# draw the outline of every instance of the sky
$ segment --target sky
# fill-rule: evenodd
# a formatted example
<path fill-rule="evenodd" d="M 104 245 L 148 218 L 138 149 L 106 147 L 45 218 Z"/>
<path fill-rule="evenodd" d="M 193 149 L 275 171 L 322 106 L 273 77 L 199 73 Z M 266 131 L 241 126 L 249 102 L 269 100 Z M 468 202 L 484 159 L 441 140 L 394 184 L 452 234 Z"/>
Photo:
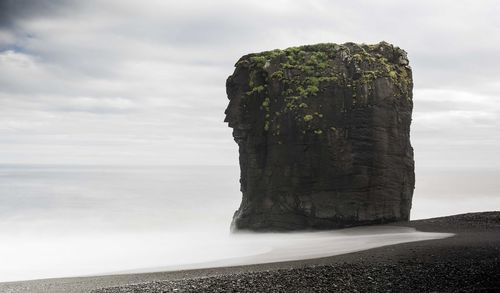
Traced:
<path fill-rule="evenodd" d="M 167 0 L 123 1 L 0 0 L 0 163 L 8 164 L 213 165 L 238 165 L 238 152 L 229 128 L 223 121 L 226 104 L 225 80 L 234 71 L 234 64 L 243 54 L 306 44 L 355 42 L 368 44 L 387 41 L 407 50 L 414 77 L 414 112 L 411 133 L 417 167 L 448 167 L 453 168 L 500 167 L 500 37 L 500 6 L 497 1 L 434 1 L 330 1 L 326 0 L 296 1 L 289 0 L 243 1 L 227 0 L 205 1 L 171 1 Z"/>

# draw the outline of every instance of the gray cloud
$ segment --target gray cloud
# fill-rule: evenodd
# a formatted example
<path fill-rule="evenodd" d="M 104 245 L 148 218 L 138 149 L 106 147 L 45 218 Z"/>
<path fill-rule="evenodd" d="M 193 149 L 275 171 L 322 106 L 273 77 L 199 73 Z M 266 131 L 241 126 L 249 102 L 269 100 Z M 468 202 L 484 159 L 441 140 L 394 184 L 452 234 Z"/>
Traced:
<path fill-rule="evenodd" d="M 500 8 L 494 1 L 420 1 L 416 2 L 388 1 L 298 1 L 286 0 L 261 2 L 253 1 L 145 1 L 140 3 L 133 1 L 23 1 L 0 1 L 0 155 L 4 162 L 93 162 L 119 163 L 124 161 L 140 163 L 212 163 L 235 164 L 237 152 L 229 130 L 222 122 L 226 100 L 224 84 L 236 60 L 246 53 L 309 43 L 350 41 L 372 43 L 384 40 L 395 43 L 408 51 L 414 72 L 415 88 L 415 116 L 412 133 L 419 161 L 425 164 L 500 164 L 486 159 L 494 154 L 499 157 L 495 148 L 500 142 L 498 133 L 500 109 L 500 59 L 495 57 L 500 48 L 498 15 Z"/>
<path fill-rule="evenodd" d="M 45 17 L 57 14 L 61 7 L 64 1 L 52 0 L 2 0 L 0 3 L 0 27 L 10 27 L 14 25 L 17 21 L 27 19 L 39 17 Z"/>

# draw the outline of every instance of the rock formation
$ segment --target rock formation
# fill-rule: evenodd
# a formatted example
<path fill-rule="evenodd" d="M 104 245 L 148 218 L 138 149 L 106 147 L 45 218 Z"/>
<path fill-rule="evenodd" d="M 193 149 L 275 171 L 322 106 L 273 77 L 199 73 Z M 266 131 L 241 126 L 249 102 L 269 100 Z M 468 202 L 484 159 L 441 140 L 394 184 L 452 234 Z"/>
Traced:
<path fill-rule="evenodd" d="M 347 43 L 342 45 L 332 44 L 309 45 L 246 55 L 236 63 L 234 72 L 227 80 L 228 105 L 225 120 L 233 130 L 233 136 L 239 147 L 239 160 L 241 171 L 242 202 L 233 219 L 232 229 L 268 230 L 328 229 L 409 219 L 414 183 L 414 169 L 413 150 L 410 144 L 410 128 L 412 108 L 412 75 L 406 52 L 385 42 L 374 45 Z"/>

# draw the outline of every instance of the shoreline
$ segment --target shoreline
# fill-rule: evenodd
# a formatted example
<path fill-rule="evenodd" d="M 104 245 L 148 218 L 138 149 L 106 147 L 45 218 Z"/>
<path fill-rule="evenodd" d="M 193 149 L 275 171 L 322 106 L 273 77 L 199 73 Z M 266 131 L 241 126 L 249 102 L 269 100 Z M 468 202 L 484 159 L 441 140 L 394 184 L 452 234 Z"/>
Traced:
<path fill-rule="evenodd" d="M 467 288 L 463 283 L 467 281 L 475 288 L 500 288 L 500 212 L 483 212 L 389 224 L 395 226 L 411 227 L 423 232 L 436 232 L 455 233 L 456 235 L 449 238 L 402 243 L 328 257 L 262 264 L 150 273 L 127 274 L 68 278 L 48 279 L 0 283 L 0 292 L 91 292 L 107 293 L 114 292 L 213 292 L 230 290 L 243 291 L 261 291 L 267 289 L 284 292 L 297 291 L 303 282 L 309 286 L 303 290 L 321 291 L 340 290 L 364 290 L 387 291 L 399 284 L 405 284 L 407 290 L 424 291 L 434 289 L 441 290 Z M 442 276 L 447 282 L 442 281 L 442 288 L 438 286 L 440 273 L 445 273 L 449 268 L 454 271 Z M 419 273 L 431 274 L 436 282 L 427 281 Z M 421 282 L 406 280 L 405 276 L 420 276 Z M 352 280 L 342 281 L 346 275 Z M 468 268 L 476 271 L 463 271 Z M 425 283 L 432 287 L 424 288 Z M 113 287 L 106 289 L 98 288 Z"/>

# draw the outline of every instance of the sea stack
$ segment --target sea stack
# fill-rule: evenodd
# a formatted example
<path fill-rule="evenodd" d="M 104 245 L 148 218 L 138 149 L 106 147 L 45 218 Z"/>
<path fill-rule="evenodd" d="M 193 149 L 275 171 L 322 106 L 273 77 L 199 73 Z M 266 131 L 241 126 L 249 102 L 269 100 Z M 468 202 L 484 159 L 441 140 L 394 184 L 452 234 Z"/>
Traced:
<path fill-rule="evenodd" d="M 316 44 L 245 55 L 236 63 L 234 72 L 227 80 L 226 88 L 229 100 L 225 121 L 233 130 L 233 136 L 239 148 L 242 202 L 233 219 L 232 230 L 277 231 L 316 229 L 332 229 L 359 225 L 384 223 L 409 219 L 415 180 L 413 150 L 410 141 L 410 127 L 413 104 L 412 99 L 412 74 L 406 51 L 385 42 L 373 45 L 349 43 L 341 44 Z"/>

